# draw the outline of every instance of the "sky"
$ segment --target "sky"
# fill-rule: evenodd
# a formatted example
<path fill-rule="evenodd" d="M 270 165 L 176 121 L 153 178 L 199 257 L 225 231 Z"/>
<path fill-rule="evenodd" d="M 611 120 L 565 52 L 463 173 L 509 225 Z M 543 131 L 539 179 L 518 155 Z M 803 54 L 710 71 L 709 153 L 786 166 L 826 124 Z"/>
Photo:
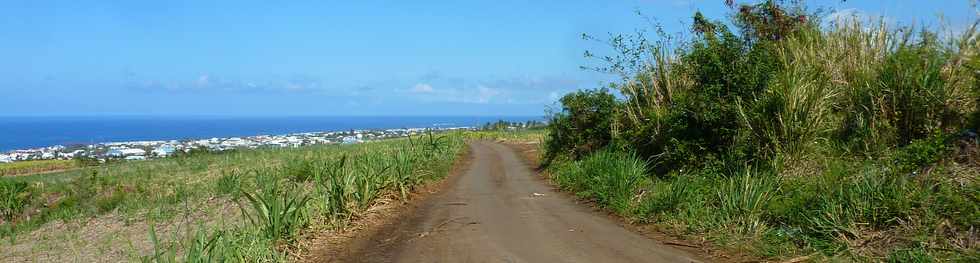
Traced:
<path fill-rule="evenodd" d="M 0 0 L 0 116 L 214 115 L 227 116 L 400 115 L 542 115 L 562 95 L 578 89 L 595 88 L 617 78 L 579 68 L 598 63 L 582 57 L 586 49 L 601 54 L 607 49 L 581 38 L 583 33 L 600 36 L 649 28 L 647 20 L 635 14 L 637 10 L 662 24 L 667 32 L 685 32 L 693 12 L 700 11 L 713 18 L 723 19 L 729 11 L 722 0 L 482 1 L 90 1 Z M 954 31 L 976 20 L 977 13 L 968 0 L 928 1 L 829 0 L 808 2 L 811 7 L 825 7 L 828 16 L 879 17 L 890 23 L 939 26 L 941 14 Z"/>

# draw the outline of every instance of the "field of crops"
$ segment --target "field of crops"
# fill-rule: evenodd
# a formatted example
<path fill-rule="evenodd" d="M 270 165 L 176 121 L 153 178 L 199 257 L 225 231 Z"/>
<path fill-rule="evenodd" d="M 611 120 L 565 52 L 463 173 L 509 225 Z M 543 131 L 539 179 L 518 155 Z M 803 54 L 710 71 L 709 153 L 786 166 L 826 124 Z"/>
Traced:
<path fill-rule="evenodd" d="M 27 174 L 68 169 L 77 167 L 76 162 L 69 160 L 39 160 L 35 161 L 25 161 L 10 163 L 4 163 L 0 164 L 0 176 L 6 176 Z"/>
<path fill-rule="evenodd" d="M 94 258 L 106 261 L 139 261 L 162 262 L 187 261 L 280 261 L 289 259 L 301 232 L 313 228 L 342 228 L 382 198 L 403 201 L 415 187 L 446 175 L 464 146 L 464 135 L 457 133 L 441 133 L 353 145 L 338 145 L 283 149 L 248 150 L 203 154 L 150 161 L 121 163 L 81 170 L 16 177 L 0 178 L 0 236 L 5 240 L 0 246 L 0 258 L 12 260 L 69 261 L 88 261 Z"/>

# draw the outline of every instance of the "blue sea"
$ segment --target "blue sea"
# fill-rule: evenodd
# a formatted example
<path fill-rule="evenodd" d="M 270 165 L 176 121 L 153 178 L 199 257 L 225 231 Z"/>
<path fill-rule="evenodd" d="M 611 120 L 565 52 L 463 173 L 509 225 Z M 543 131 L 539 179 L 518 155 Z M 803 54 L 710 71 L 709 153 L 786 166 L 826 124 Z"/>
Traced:
<path fill-rule="evenodd" d="M 103 142 L 150 140 L 195 139 L 219 137 L 251 136 L 326 131 L 342 131 L 354 129 L 375 129 L 475 126 L 499 120 L 515 121 L 544 120 L 542 116 L 414 116 L 408 117 L 386 116 L 355 116 L 293 117 L 172 117 L 130 116 L 124 117 L 114 116 L 112 117 L 0 117 L 0 152 L 57 145 L 92 144 Z"/>

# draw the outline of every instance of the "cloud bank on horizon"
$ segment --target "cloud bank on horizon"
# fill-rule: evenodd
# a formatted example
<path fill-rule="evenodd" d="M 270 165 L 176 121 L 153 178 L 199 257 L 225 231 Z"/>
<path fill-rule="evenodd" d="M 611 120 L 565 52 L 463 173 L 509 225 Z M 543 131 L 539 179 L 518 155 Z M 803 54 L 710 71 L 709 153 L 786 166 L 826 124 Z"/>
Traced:
<path fill-rule="evenodd" d="M 171 1 L 151 3 L 125 3 L 60 1 L 0 3 L 0 57 L 0 105 L 6 106 L 0 115 L 97 115 L 101 114 L 220 115 L 540 115 L 562 95 L 578 89 L 600 87 L 616 77 L 578 69 L 591 62 L 581 57 L 584 50 L 602 48 L 579 38 L 581 34 L 629 33 L 647 23 L 633 14 L 637 9 L 663 23 L 667 32 L 682 32 L 694 10 L 719 19 L 728 12 L 722 1 L 672 1 L 626 0 L 622 1 L 479 1 L 453 4 L 439 1 L 388 2 L 384 1 L 281 3 Z M 831 9 L 824 22 L 847 18 L 882 19 L 888 23 L 937 25 L 939 15 L 954 28 L 965 26 L 978 15 L 968 1 L 825 1 L 810 2 Z"/>

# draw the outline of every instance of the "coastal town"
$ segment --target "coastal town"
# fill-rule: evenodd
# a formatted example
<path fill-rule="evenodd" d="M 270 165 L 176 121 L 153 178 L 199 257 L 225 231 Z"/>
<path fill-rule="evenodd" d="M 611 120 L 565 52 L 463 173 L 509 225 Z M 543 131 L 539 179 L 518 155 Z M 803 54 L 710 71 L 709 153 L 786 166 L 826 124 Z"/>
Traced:
<path fill-rule="evenodd" d="M 442 127 L 438 128 L 412 128 L 318 132 L 296 133 L 281 135 L 263 135 L 238 137 L 175 140 L 112 142 L 84 145 L 59 145 L 30 149 L 14 150 L 0 154 L 0 163 L 37 160 L 67 160 L 85 158 L 102 162 L 109 160 L 142 160 L 167 157 L 197 149 L 217 152 L 235 149 L 277 148 L 330 144 L 353 144 L 382 139 L 404 137 L 432 131 L 437 132 L 453 130 L 471 130 L 476 128 L 470 127 Z"/>

